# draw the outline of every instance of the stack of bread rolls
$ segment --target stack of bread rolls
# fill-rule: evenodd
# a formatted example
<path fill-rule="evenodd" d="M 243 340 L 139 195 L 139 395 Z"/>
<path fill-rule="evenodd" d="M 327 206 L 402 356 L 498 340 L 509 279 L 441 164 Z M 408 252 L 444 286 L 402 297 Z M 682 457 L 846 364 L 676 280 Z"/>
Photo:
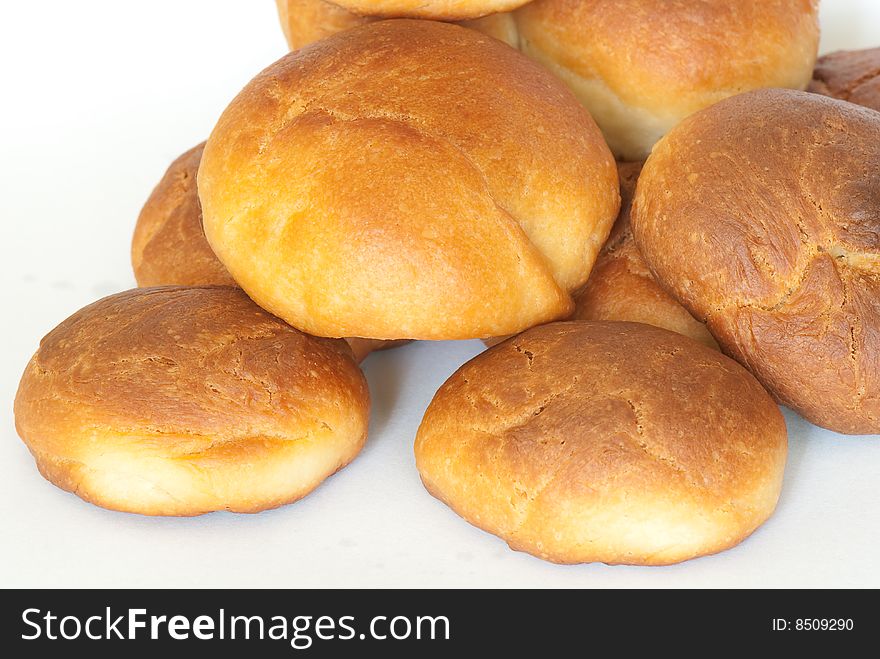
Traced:
<path fill-rule="evenodd" d="M 550 561 L 661 565 L 720 551 L 738 544 L 773 514 L 783 481 L 788 437 L 779 402 L 819 425 L 843 433 L 880 433 L 880 86 L 879 51 L 835 53 L 816 61 L 819 33 L 816 0 L 431 0 L 276 0 L 289 53 L 257 75 L 226 107 L 208 139 L 173 162 L 148 199 L 136 223 L 130 256 L 139 288 L 113 295 L 78 311 L 44 338 L 25 371 L 15 403 L 16 425 L 46 479 L 99 506 L 150 515 L 194 515 L 214 511 L 255 512 L 297 500 L 356 457 L 366 438 L 370 397 L 359 363 L 372 351 L 412 340 L 484 339 L 491 347 L 458 369 L 431 401 L 415 438 L 415 462 L 427 490 L 469 521 L 521 550 Z"/>

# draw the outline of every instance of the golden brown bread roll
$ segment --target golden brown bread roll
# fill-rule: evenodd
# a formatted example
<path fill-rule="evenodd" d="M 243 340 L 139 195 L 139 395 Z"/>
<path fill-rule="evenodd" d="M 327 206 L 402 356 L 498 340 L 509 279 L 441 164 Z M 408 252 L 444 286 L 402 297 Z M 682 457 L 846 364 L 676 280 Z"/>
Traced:
<path fill-rule="evenodd" d="M 571 292 L 583 284 L 620 206 L 615 163 L 594 122 L 561 83 L 539 66 L 494 39 L 455 25 L 429 21 L 391 20 L 372 23 L 337 34 L 284 57 L 255 78 L 225 110 L 205 147 L 198 183 L 208 241 L 235 279 L 259 305 L 311 334 L 389 339 L 460 339 L 512 333 L 571 313 Z"/>
<path fill-rule="evenodd" d="M 730 98 L 686 120 L 656 146 L 639 179 L 632 217 L 635 240 L 654 274 L 696 318 L 704 320 L 724 351 L 748 367 L 779 400 L 816 424 L 844 433 L 880 433 L 880 171 L 880 113 L 819 95 L 785 90 L 763 90 Z"/>
<path fill-rule="evenodd" d="M 761 87 L 787 87 L 805 89 L 810 79 L 818 48 L 817 0 L 536 0 L 515 12 L 522 50 L 565 80 L 597 121 L 616 156 L 629 160 L 644 159 L 656 141 L 683 118 L 730 95 Z"/>
<path fill-rule="evenodd" d="M 366 16 L 353 13 L 327 0 L 276 0 L 280 21 L 288 44 L 292 51 L 341 31 L 379 19 L 374 16 Z M 513 47 L 517 47 L 517 31 L 512 13 L 502 12 L 470 20 L 459 21 L 461 25 L 477 30 L 502 41 Z"/>
<path fill-rule="evenodd" d="M 596 562 L 656 565 L 674 563 L 729 548 L 743 540 L 772 514 L 780 492 L 787 449 L 785 421 L 773 400 L 746 370 L 720 353 L 679 334 L 637 323 L 575 321 L 548 324 L 525 332 L 481 354 L 460 368 L 439 390 L 426 411 L 415 442 L 416 463 L 426 488 L 469 522 L 504 539 L 513 548 L 558 563 Z"/>
<path fill-rule="evenodd" d="M 194 515 L 220 510 L 255 512 L 298 500 L 355 457 L 365 441 L 370 401 L 366 382 L 344 342 L 305 335 L 257 307 L 236 287 L 162 287 L 128 291 L 101 300 L 74 314 L 46 336 L 24 373 L 15 402 L 16 426 L 42 473 L 49 481 L 101 507 L 150 515 Z"/>
<path fill-rule="evenodd" d="M 132 242 L 132 262 L 136 280 L 140 287 L 167 286 L 187 286 L 236 285 L 226 269 L 215 255 L 204 235 L 196 179 L 204 144 L 203 142 L 185 153 L 173 162 L 145 204 L 138 219 Z M 362 361 L 372 352 L 398 346 L 407 341 L 387 341 L 346 337 L 358 362 Z"/>
<path fill-rule="evenodd" d="M 813 79 L 809 87 L 809 91 L 844 100 L 880 111 L 880 48 L 835 52 L 819 58 L 813 74 Z"/>
<path fill-rule="evenodd" d="M 631 201 L 642 166 L 642 162 L 618 162 L 620 180 L 621 210 L 606 243 L 600 252 L 586 284 L 572 295 L 576 306 L 569 320 L 616 321 L 640 322 L 675 331 L 714 348 L 719 346 L 704 325 L 688 313 L 686 309 L 664 290 L 653 276 L 635 245 L 630 224 Z M 507 337 L 494 337 L 483 340 L 490 347 L 504 341 Z"/>
<path fill-rule="evenodd" d="M 717 348 L 717 344 L 703 323 L 697 320 L 658 284 L 635 245 L 630 224 L 631 201 L 642 165 L 639 161 L 618 164 L 622 202 L 621 212 L 605 245 L 599 255 L 585 286 L 574 295 L 575 309 L 570 320 L 597 320 L 641 322 L 674 331 L 694 339 L 710 347 Z"/>
<path fill-rule="evenodd" d="M 194 286 L 211 285 L 235 285 L 234 280 L 215 255 L 204 235 L 196 182 L 196 178 L 204 146 L 203 142 L 183 154 L 173 162 L 151 194 L 139 215 L 132 241 L 131 258 L 136 281 L 142 287 L 170 285 Z"/>
<path fill-rule="evenodd" d="M 366 16 L 380 16 L 392 18 L 422 18 L 454 21 L 481 17 L 489 14 L 511 10 L 524 4 L 530 0 L 333 0 L 334 3 L 354 13 Z"/>

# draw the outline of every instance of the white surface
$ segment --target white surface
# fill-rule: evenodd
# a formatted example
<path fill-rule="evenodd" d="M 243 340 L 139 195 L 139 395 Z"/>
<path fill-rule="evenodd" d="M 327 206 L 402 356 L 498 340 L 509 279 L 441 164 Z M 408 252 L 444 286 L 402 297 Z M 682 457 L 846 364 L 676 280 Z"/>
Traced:
<path fill-rule="evenodd" d="M 254 74 L 285 52 L 271 0 L 154 0 L 150 2 L 76 1 L 6 3 L 0 23 L 0 69 L 4 92 L 0 110 L 0 264 L 3 322 L 0 439 L 0 586 L 538 586 L 561 587 L 790 586 L 880 586 L 877 549 L 880 544 L 880 444 L 877 437 L 847 438 L 820 430 L 789 413 L 790 459 L 778 513 L 747 542 L 725 553 L 666 568 L 588 566 L 560 567 L 508 550 L 503 542 L 470 526 L 424 492 L 415 470 L 411 444 L 422 414 L 435 390 L 459 365 L 482 349 L 477 342 L 418 344 L 369 358 L 366 368 L 375 402 L 371 437 L 360 458 L 298 504 L 255 516 L 216 514 L 194 519 L 155 519 L 109 512 L 87 504 L 43 481 L 13 427 L 12 402 L 20 374 L 42 335 L 71 313 L 99 297 L 134 286 L 127 250 L 139 207 L 172 159 L 205 137 L 225 104 Z M 825 0 L 823 50 L 880 45 L 880 1 Z"/>

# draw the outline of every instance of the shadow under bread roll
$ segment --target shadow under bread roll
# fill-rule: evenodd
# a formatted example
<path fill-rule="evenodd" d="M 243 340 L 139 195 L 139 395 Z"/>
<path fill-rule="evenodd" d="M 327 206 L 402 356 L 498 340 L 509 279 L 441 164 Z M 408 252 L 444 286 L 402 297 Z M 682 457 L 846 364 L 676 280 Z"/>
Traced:
<path fill-rule="evenodd" d="M 196 180 L 204 145 L 201 143 L 183 154 L 172 163 L 146 202 L 139 216 L 132 241 L 131 256 L 136 281 L 140 287 L 166 286 L 236 286 L 235 281 L 213 252 L 204 234 Z M 346 338 L 359 363 L 372 352 L 397 346 L 406 341 L 383 341 L 370 339 Z"/>
<path fill-rule="evenodd" d="M 786 426 L 779 408 L 754 377 L 729 357 L 676 333 L 639 323 L 573 321 L 554 323 L 531 329 L 481 353 L 454 373 L 432 398 L 415 440 L 416 465 L 428 491 L 474 525 L 504 539 L 512 548 L 557 563 L 669 564 L 724 550 L 741 542 L 772 514 L 780 492 L 787 450 Z"/>
<path fill-rule="evenodd" d="M 818 59 L 808 91 L 847 101 L 880 111 L 880 48 L 836 52 L 825 55 Z"/>
<path fill-rule="evenodd" d="M 44 476 L 54 484 L 104 508 L 150 515 L 190 516 L 215 511 L 256 512 L 298 500 L 356 456 L 366 440 L 369 411 L 367 382 L 343 341 L 307 336 L 259 308 L 239 289 L 228 287 L 164 287 L 133 290 L 107 297 L 77 312 L 46 336 L 24 372 L 15 401 L 16 427 Z"/>
<path fill-rule="evenodd" d="M 728 96 L 752 89 L 766 87 L 805 88 L 810 80 L 817 53 L 819 34 L 817 0 L 702 0 L 693 2 L 660 0 L 536 0 L 514 12 L 523 52 L 549 68 L 567 83 L 596 120 L 616 156 L 625 160 L 643 160 L 654 143 L 683 118 Z"/>
<path fill-rule="evenodd" d="M 729 98 L 687 119 L 656 145 L 640 176 L 631 215 L 635 242 L 655 276 L 696 318 L 704 321 L 723 350 L 748 368 L 778 400 L 816 424 L 845 434 L 880 433 L 880 169 L 880 113 L 854 104 L 804 92 L 777 89 L 755 91 Z"/>
<path fill-rule="evenodd" d="M 291 50 L 295 50 L 344 30 L 382 18 L 374 16 L 357 14 L 327 0 L 276 0 L 280 22 L 286 39 Z M 516 48 L 518 41 L 517 31 L 512 14 L 505 12 L 485 16 L 471 20 L 457 21 L 460 25 L 477 30 L 502 41 Z"/>
<path fill-rule="evenodd" d="M 571 293 L 583 284 L 620 208 L 616 165 L 596 125 L 564 85 L 536 63 L 494 39 L 460 26 L 435 21 L 385 20 L 346 30 L 287 55 L 253 79 L 225 110 L 206 145 L 197 179 L 206 235 L 214 251 L 243 289 L 261 306 L 310 334 L 388 339 L 462 339 L 515 332 L 571 313 Z"/>

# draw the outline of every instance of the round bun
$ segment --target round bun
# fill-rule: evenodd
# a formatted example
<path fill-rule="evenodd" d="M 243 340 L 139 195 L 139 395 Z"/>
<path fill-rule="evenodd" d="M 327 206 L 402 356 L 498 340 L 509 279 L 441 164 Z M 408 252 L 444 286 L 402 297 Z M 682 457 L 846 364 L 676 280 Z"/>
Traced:
<path fill-rule="evenodd" d="M 136 280 L 140 287 L 169 286 L 236 286 L 235 282 L 212 250 L 204 234 L 196 181 L 204 144 L 202 143 L 187 152 L 174 161 L 147 201 L 138 219 L 132 243 L 132 262 Z M 361 362 L 372 352 L 399 346 L 407 341 L 387 341 L 346 337 L 357 361 Z"/>
<path fill-rule="evenodd" d="M 568 90 L 547 71 L 498 41 L 460 26 L 431 21 L 387 20 L 349 29 L 284 57 L 253 80 L 226 109 L 206 145 L 198 180 L 207 237 L 216 254 L 248 294 L 261 306 L 306 332 L 323 336 L 356 336 L 381 339 L 461 339 L 513 333 L 572 312 L 571 292 L 583 284 L 620 208 L 616 165 L 597 127 Z"/>
<path fill-rule="evenodd" d="M 564 79 L 600 125 L 615 155 L 627 160 L 643 160 L 657 140 L 683 118 L 732 94 L 763 87 L 805 88 L 810 80 L 818 46 L 817 0 L 701 0 L 697 2 L 671 2 L 664 0 L 536 0 L 515 12 L 522 50 Z"/>
<path fill-rule="evenodd" d="M 630 224 L 631 201 L 642 165 L 639 161 L 618 164 L 622 202 L 621 212 L 604 247 L 598 257 L 586 285 L 574 294 L 575 310 L 570 319 L 577 320 L 641 322 L 680 333 L 716 349 L 717 344 L 703 323 L 697 320 L 658 284 L 635 245 Z"/>
<path fill-rule="evenodd" d="M 142 287 L 170 285 L 192 286 L 221 285 L 234 286 L 235 282 L 214 253 L 204 235 L 196 179 L 204 145 L 202 143 L 183 154 L 172 163 L 150 196 L 139 215 L 132 242 L 131 258 L 136 281 Z"/>
<path fill-rule="evenodd" d="M 334 3 L 355 13 L 365 16 L 378 16 L 392 18 L 423 18 L 450 21 L 476 18 L 499 12 L 509 11 L 525 4 L 528 0 L 333 0 Z"/>
<path fill-rule="evenodd" d="M 815 94 L 785 90 L 763 90 L 730 98 L 686 120 L 656 146 L 640 177 L 633 209 L 633 228 L 636 242 L 654 274 L 696 318 L 704 320 L 723 350 L 748 367 L 779 400 L 816 424 L 844 433 L 880 433 L 880 170 L 880 113 Z"/>
<path fill-rule="evenodd" d="M 781 487 L 787 448 L 785 421 L 774 401 L 746 370 L 720 353 L 679 334 L 638 323 L 574 321 L 537 327 L 490 349 L 461 367 L 437 392 L 422 421 L 415 444 L 416 463 L 426 488 L 469 522 L 504 539 L 513 548 L 558 563 L 594 562 L 655 565 L 674 563 L 729 548 L 741 542 L 773 513 Z"/>
<path fill-rule="evenodd" d="M 880 48 L 836 52 L 821 57 L 816 65 L 809 91 L 851 102 L 880 111 Z"/>
<path fill-rule="evenodd" d="M 127 291 L 98 301 L 73 315 L 45 337 L 26 369 L 15 402 L 16 426 L 42 473 L 50 481 L 92 503 L 115 510 L 152 515 L 194 515 L 220 510 L 255 512 L 298 500 L 355 457 L 366 439 L 370 400 L 366 383 L 344 342 L 307 336 L 260 309 L 238 289 L 165 287 Z"/>
<path fill-rule="evenodd" d="M 281 25 L 290 49 L 295 50 L 339 32 L 379 19 L 378 17 L 356 14 L 327 0 L 276 0 Z M 469 20 L 459 21 L 461 25 L 477 30 L 516 47 L 518 36 L 512 13 L 503 12 Z"/>

